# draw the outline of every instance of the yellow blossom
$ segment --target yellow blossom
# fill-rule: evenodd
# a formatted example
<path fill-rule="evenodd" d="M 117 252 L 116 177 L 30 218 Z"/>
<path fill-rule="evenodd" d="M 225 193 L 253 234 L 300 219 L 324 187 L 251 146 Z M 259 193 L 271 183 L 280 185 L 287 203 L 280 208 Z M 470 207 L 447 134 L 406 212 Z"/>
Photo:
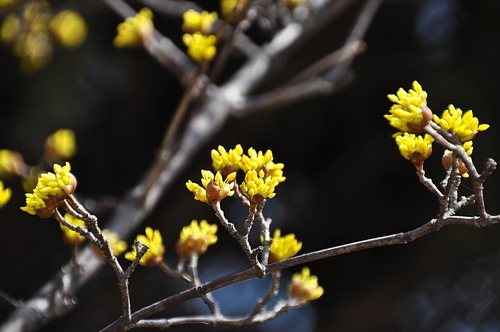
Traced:
<path fill-rule="evenodd" d="M 79 14 L 74 11 L 70 10 L 64 10 L 58 14 L 51 20 L 50 24 L 50 28 L 53 33 L 57 38 L 61 44 L 67 48 L 74 48 L 79 46 L 85 41 L 87 34 L 87 26 L 84 19 Z"/>
<path fill-rule="evenodd" d="M 300 273 L 295 273 L 292 277 L 291 282 L 289 286 L 289 293 L 291 298 L 296 301 L 300 304 L 304 304 L 317 299 L 323 295 L 324 291 L 322 287 L 318 285 L 318 279 L 315 275 L 310 275 L 310 271 L 308 267 L 304 267 Z"/>
<path fill-rule="evenodd" d="M 11 176 L 21 175 L 25 166 L 25 164 L 22 155 L 17 152 L 12 151 L 7 149 L 0 149 L 0 178 L 5 178 Z"/>
<path fill-rule="evenodd" d="M 60 227 L 63 232 L 63 238 L 64 242 L 70 246 L 75 246 L 85 241 L 85 237 L 81 235 L 77 232 L 72 230 L 64 225 L 60 224 Z M 86 229 L 84 221 L 77 218 L 68 213 L 65 213 L 64 218 L 71 224 L 75 226 L 81 226 Z"/>
<path fill-rule="evenodd" d="M 449 105 L 447 110 L 443 111 L 441 119 L 436 115 L 433 116 L 433 120 L 442 128 L 447 131 L 456 135 L 461 142 L 466 142 L 473 139 L 479 131 L 483 131 L 489 128 L 489 124 L 479 124 L 478 118 L 474 117 L 471 109 L 463 114 L 461 108 L 456 108 L 452 105 Z"/>
<path fill-rule="evenodd" d="M 261 170 L 258 172 L 254 170 L 249 170 L 245 176 L 245 181 L 241 183 L 240 187 L 241 191 L 252 203 L 257 204 L 262 202 L 266 198 L 272 198 L 276 195 L 274 192 L 275 188 L 279 183 L 279 181 L 271 176 L 265 176 L 264 170 Z"/>
<path fill-rule="evenodd" d="M 72 194 L 76 187 L 76 180 L 70 172 L 71 166 L 67 161 L 66 165 L 61 167 L 60 165 L 54 163 L 54 173 L 49 172 L 41 174 L 39 178 L 36 186 L 32 193 L 26 193 L 26 206 L 20 209 L 33 215 L 45 216 L 44 212 L 39 210 L 47 209 L 52 210 L 56 208 L 68 195 Z M 47 216 L 50 217 L 52 211 L 47 211 Z"/>
<path fill-rule="evenodd" d="M 217 150 L 213 149 L 211 150 L 212 165 L 215 171 L 220 171 L 223 176 L 225 176 L 230 173 L 235 172 L 239 170 L 239 164 L 241 157 L 243 153 L 243 149 L 239 143 L 235 148 L 228 151 L 222 146 L 219 145 Z"/>
<path fill-rule="evenodd" d="M 10 188 L 4 188 L 4 184 L 3 181 L 0 181 L 0 208 L 7 204 L 11 197 L 12 192 Z"/>
<path fill-rule="evenodd" d="M 103 235 L 108 241 L 112 251 L 115 256 L 118 256 L 126 250 L 128 246 L 126 242 L 119 239 L 118 235 L 117 234 L 112 232 L 107 229 L 103 229 L 102 231 Z"/>
<path fill-rule="evenodd" d="M 224 181 L 220 172 L 218 172 L 214 175 L 211 171 L 205 170 L 201 171 L 202 176 L 201 180 L 203 187 L 189 180 L 186 184 L 187 188 L 195 194 L 195 199 L 203 202 L 210 203 L 214 203 L 219 201 L 228 196 L 232 196 L 234 193 L 234 184 L 233 180 L 234 180 L 236 176 L 236 172 L 230 173 Z"/>
<path fill-rule="evenodd" d="M 9 13 L 5 18 L 2 23 L 0 33 L 2 43 L 12 43 L 16 40 L 20 33 L 22 25 L 19 16 L 13 13 Z"/>
<path fill-rule="evenodd" d="M 389 94 L 387 98 L 395 104 L 389 110 L 390 114 L 383 115 L 389 121 L 390 125 L 404 132 L 409 132 L 418 134 L 422 132 L 422 127 L 428 124 L 431 119 L 432 114 L 430 110 L 427 106 L 427 94 L 418 82 L 414 80 L 413 85 L 413 89 L 410 89 L 407 93 L 404 89 L 400 88 L 396 94 Z"/>
<path fill-rule="evenodd" d="M 217 233 L 217 224 L 208 224 L 206 220 L 201 220 L 199 224 L 196 220 L 192 220 L 191 225 L 183 227 L 176 245 L 176 252 L 184 259 L 189 259 L 193 254 L 200 255 L 205 253 L 209 245 L 215 244 L 217 241 L 216 231 Z"/>
<path fill-rule="evenodd" d="M 276 229 L 273 236 L 272 243 L 270 247 L 270 254 L 269 259 L 270 263 L 285 260 L 296 255 L 302 246 L 302 242 L 297 241 L 294 234 L 288 234 L 282 237 L 280 229 Z"/>
<path fill-rule="evenodd" d="M 151 36 L 154 30 L 153 17 L 153 13 L 149 8 L 145 7 L 140 10 L 135 16 L 126 18 L 124 22 L 120 23 L 117 27 L 117 35 L 114 39 L 114 44 L 116 48 L 134 47 L 138 47 L 142 45 L 145 40 Z"/>
<path fill-rule="evenodd" d="M 432 143 L 434 140 L 431 135 L 426 134 L 423 136 L 417 135 L 410 133 L 405 133 L 402 135 L 400 135 L 395 138 L 401 154 L 403 157 L 409 160 L 414 163 L 417 167 L 422 165 L 425 160 L 432 154 Z"/>
<path fill-rule="evenodd" d="M 273 154 L 271 150 L 267 150 L 265 154 L 261 151 L 257 152 L 255 149 L 251 148 L 248 151 L 248 155 L 242 155 L 239 165 L 241 169 L 245 172 L 252 170 L 258 172 L 262 169 L 265 173 L 265 177 L 271 177 L 278 182 L 282 182 L 286 179 L 283 175 L 284 163 L 273 163 Z"/>
<path fill-rule="evenodd" d="M 163 256 L 165 249 L 162 240 L 161 234 L 159 230 L 154 230 L 150 227 L 146 227 L 145 231 L 145 235 L 137 235 L 136 239 L 149 247 L 148 251 L 143 255 L 139 262 L 140 265 L 147 266 L 151 266 L 160 264 L 163 260 Z M 137 249 L 135 245 L 132 245 L 132 251 L 125 254 L 125 258 L 132 261 L 136 259 L 137 255 Z"/>
<path fill-rule="evenodd" d="M 76 151 L 76 145 L 75 134 L 73 130 L 67 129 L 60 129 L 48 137 L 46 141 L 44 146 L 45 152 L 51 159 L 58 160 L 65 160 L 71 158 L 75 155 Z"/>
<path fill-rule="evenodd" d="M 212 12 L 210 13 L 206 11 L 200 12 L 196 11 L 193 9 L 188 9 L 183 15 L 183 21 L 182 28 L 184 32 L 191 33 L 199 32 L 204 35 L 208 35 L 212 33 L 213 29 L 213 24 L 217 21 L 218 17 L 217 12 Z"/>
<path fill-rule="evenodd" d="M 212 60 L 216 54 L 217 50 L 216 48 L 217 38 L 215 35 L 210 35 L 206 36 L 198 32 L 191 34 L 187 33 L 182 36 L 183 43 L 187 46 L 187 54 L 196 62 L 200 64 Z"/>

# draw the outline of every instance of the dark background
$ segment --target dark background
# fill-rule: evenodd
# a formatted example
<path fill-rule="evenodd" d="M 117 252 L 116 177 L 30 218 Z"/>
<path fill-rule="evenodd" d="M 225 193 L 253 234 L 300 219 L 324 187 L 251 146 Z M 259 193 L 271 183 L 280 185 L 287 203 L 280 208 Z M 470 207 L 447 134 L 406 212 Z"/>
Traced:
<path fill-rule="evenodd" d="M 487 157 L 499 159 L 500 119 L 497 114 L 500 68 L 500 2 L 493 0 L 468 1 L 440 0 L 390 1 L 384 2 L 366 36 L 368 48 L 354 63 L 355 80 L 338 94 L 304 102 L 290 107 L 230 121 L 222 132 L 201 151 L 163 198 L 146 224 L 161 230 L 167 249 L 166 259 L 175 264 L 174 245 L 181 228 L 193 219 L 217 221 L 209 207 L 194 200 L 183 184 L 189 179 L 199 182 L 199 169 L 210 167 L 210 150 L 220 144 L 230 149 L 240 142 L 244 148 L 272 149 L 276 162 L 284 162 L 287 180 L 277 188 L 277 196 L 268 202 L 264 211 L 284 233 L 294 233 L 304 244 L 301 253 L 369 238 L 410 230 L 435 217 L 439 203 L 419 182 L 412 164 L 401 158 L 391 135 L 394 131 L 383 117 L 391 105 L 385 96 L 401 87 L 409 89 L 413 80 L 418 80 L 429 94 L 428 104 L 437 115 L 451 103 L 474 114 L 492 127 L 476 136 L 473 156 L 480 171 Z M 116 50 L 111 44 L 120 18 L 99 2 L 78 5 L 89 25 L 89 38 L 77 51 L 57 50 L 49 66 L 32 75 L 21 74 L 9 48 L 0 48 L 0 147 L 21 151 L 28 163 L 37 164 L 45 137 L 59 128 L 73 128 L 77 134 L 79 154 L 70 162 L 79 181 L 78 194 L 85 197 L 118 199 L 139 180 L 150 164 L 182 91 L 176 79 L 141 50 Z M 173 331 L 207 330 L 274 331 L 280 328 L 295 331 L 500 331 L 500 247 L 498 226 L 477 229 L 452 225 L 408 245 L 380 248 L 328 259 L 308 264 L 325 289 L 325 295 L 307 307 L 294 311 L 269 324 L 240 328 L 172 327 Z M 17 209 L 25 203 L 22 189 L 16 179 L 5 181 L 15 191 L 12 200 L 0 213 L 0 288 L 15 298 L 27 299 L 71 257 L 70 249 L 62 243 L 57 222 L 33 217 Z M 77 295 L 79 306 L 63 319 L 51 323 L 43 331 L 96 331 L 120 316 L 119 297 L 113 272 L 106 266 Z M 174 293 L 183 286 L 156 269 L 139 267 L 131 278 L 132 300 L 134 310 Z M 218 243 L 200 260 L 203 282 L 247 266 L 234 241 L 221 230 Z M 225 314 L 240 314 L 250 310 L 251 300 L 262 296 L 267 288 L 267 282 L 251 281 L 216 292 Z M 486 203 L 489 214 L 499 214 L 499 176 L 495 173 L 486 181 Z M 434 155 L 425 163 L 427 174 L 438 183 L 445 175 L 440 163 L 441 148 L 436 146 Z M 179 20 L 156 17 L 157 28 L 178 43 L 180 39 Z M 192 301 L 163 314 L 169 317 L 207 310 L 198 301 Z M 242 208 L 226 201 L 226 214 L 235 222 L 246 217 Z M 297 267 L 284 272 L 283 288 L 291 273 L 301 269 Z M 9 309 L 0 303 L 1 320 L 8 315 Z M 464 195 L 470 193 L 466 179 L 461 189 Z M 99 218 L 105 227 L 107 213 Z M 474 214 L 473 208 L 463 213 Z"/>

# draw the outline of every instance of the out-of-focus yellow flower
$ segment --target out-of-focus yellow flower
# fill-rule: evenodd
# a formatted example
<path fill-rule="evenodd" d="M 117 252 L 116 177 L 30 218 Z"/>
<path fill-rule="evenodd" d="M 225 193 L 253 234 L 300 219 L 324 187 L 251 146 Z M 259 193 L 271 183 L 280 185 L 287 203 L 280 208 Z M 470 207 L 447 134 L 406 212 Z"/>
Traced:
<path fill-rule="evenodd" d="M 215 171 L 219 171 L 224 177 L 231 173 L 239 170 L 239 164 L 241 157 L 243 153 L 243 149 L 239 143 L 235 148 L 228 151 L 222 146 L 219 145 L 217 150 L 213 149 L 211 150 L 212 165 Z"/>
<path fill-rule="evenodd" d="M 54 133 L 49 136 L 46 141 L 44 147 L 46 155 L 52 159 L 58 161 L 62 161 L 71 158 L 75 155 L 76 151 L 76 143 L 75 134 L 73 130 L 67 129 L 59 129 Z"/>
<path fill-rule="evenodd" d="M 54 163 L 54 173 L 49 172 L 41 174 L 39 178 L 36 186 L 32 193 L 26 193 L 26 206 L 20 209 L 32 215 L 38 215 L 41 217 L 51 217 L 54 209 L 58 207 L 67 196 L 73 193 L 76 187 L 76 178 L 70 173 L 71 165 L 66 161 L 66 165 L 61 167 L 60 165 Z"/>
<path fill-rule="evenodd" d="M 112 232 L 107 229 L 103 229 L 102 231 L 103 235 L 108 241 L 112 251 L 115 256 L 119 256 L 121 254 L 126 250 L 128 246 L 126 242 L 121 240 L 120 239 L 117 234 Z"/>
<path fill-rule="evenodd" d="M 8 44 L 13 43 L 17 38 L 21 32 L 21 22 L 20 17 L 13 13 L 9 13 L 5 18 L 1 26 L 0 34 L 2 42 Z"/>
<path fill-rule="evenodd" d="M 64 10 L 55 16 L 50 22 L 50 28 L 53 33 L 57 38 L 60 43 L 67 48 L 75 48 L 81 45 L 85 41 L 87 34 L 87 26 L 85 21 L 81 15 L 72 10 Z"/>
<path fill-rule="evenodd" d="M 226 18 L 236 7 L 238 4 L 238 0 L 221 0 L 220 4 L 222 17 Z"/>
<path fill-rule="evenodd" d="M 242 155 L 239 165 L 241 169 L 245 172 L 252 170 L 259 172 L 263 170 L 265 174 L 264 178 L 270 177 L 279 182 L 285 181 L 286 177 L 283 176 L 284 163 L 273 163 L 273 154 L 271 150 L 267 150 L 265 154 L 261 151 L 257 152 L 254 148 L 248 148 L 248 155 Z"/>
<path fill-rule="evenodd" d="M 201 180 L 203 187 L 189 180 L 186 184 L 187 188 L 195 195 L 195 199 L 203 202 L 210 203 L 215 203 L 219 201 L 228 196 L 232 196 L 234 193 L 234 184 L 233 180 L 234 180 L 236 176 L 236 172 L 230 173 L 224 181 L 220 172 L 218 172 L 214 175 L 211 171 L 205 170 L 201 171 L 202 176 Z"/>
<path fill-rule="evenodd" d="M 383 115 L 389 121 L 390 125 L 404 132 L 414 133 L 418 134 L 422 132 L 422 127 L 426 125 L 431 121 L 432 113 L 427 106 L 427 92 L 425 92 L 417 81 L 413 81 L 413 89 L 410 89 L 407 93 L 404 89 L 400 88 L 396 94 L 389 94 L 388 96 L 389 100 L 395 103 L 389 110 L 390 114 Z"/>
<path fill-rule="evenodd" d="M 452 167 L 453 163 L 453 152 L 449 150 L 445 150 L 442 157 L 442 161 L 443 167 L 447 170 L 448 170 Z M 461 177 L 467 178 L 469 177 L 468 170 L 463 161 L 461 158 L 457 158 L 457 167 L 458 173 L 463 176 Z M 462 144 L 462 146 L 467 154 L 470 156 L 472 154 L 473 150 L 473 141 L 468 141 Z"/>
<path fill-rule="evenodd" d="M 315 275 L 310 275 L 310 271 L 308 267 L 304 267 L 300 273 L 295 273 L 292 277 L 291 282 L 289 286 L 289 294 L 291 298 L 300 304 L 304 304 L 317 299 L 323 295 L 324 291 L 322 287 L 318 285 L 318 279 Z"/>
<path fill-rule="evenodd" d="M 216 231 L 217 233 L 217 224 L 208 224 L 206 220 L 201 220 L 199 224 L 196 220 L 192 220 L 191 225 L 183 227 L 176 245 L 176 252 L 184 259 L 189 259 L 195 254 L 199 256 L 205 253 L 209 245 L 215 244 L 217 241 Z"/>
<path fill-rule="evenodd" d="M 199 64 L 212 60 L 216 54 L 217 50 L 216 48 L 217 38 L 215 35 L 204 35 L 199 32 L 196 32 L 192 34 L 188 33 L 184 34 L 182 38 L 183 42 L 187 47 L 187 53 L 193 60 Z"/>
<path fill-rule="evenodd" d="M 23 159 L 22 155 L 20 153 L 6 149 L 0 149 L 0 178 L 6 178 L 12 176 L 18 176 L 22 174 L 24 169 L 26 166 Z"/>
<path fill-rule="evenodd" d="M 0 208 L 1 208 L 7 204 L 11 197 L 12 192 L 10 188 L 4 188 L 4 184 L 3 181 L 0 181 Z"/>
<path fill-rule="evenodd" d="M 21 70 L 27 73 L 31 73 L 45 66 L 50 61 L 52 57 L 53 45 L 49 35 L 45 32 L 39 32 L 30 31 L 21 34 L 14 44 L 13 47 L 13 54 L 21 59 L 20 66 Z"/>
<path fill-rule="evenodd" d="M 473 139 L 479 131 L 483 131 L 489 128 L 489 124 L 479 124 L 478 118 L 473 116 L 472 109 L 464 113 L 460 108 L 456 108 L 452 105 L 449 105 L 447 110 L 443 111 L 441 119 L 436 115 L 433 116 L 433 120 L 442 128 L 447 131 L 456 135 L 461 142 L 466 142 Z"/>
<path fill-rule="evenodd" d="M 266 198 L 273 198 L 276 194 L 274 193 L 275 187 L 280 183 L 277 179 L 271 176 L 266 176 L 264 171 L 262 169 L 258 172 L 254 170 L 250 170 L 246 173 L 245 177 L 245 181 L 241 183 L 240 187 L 241 191 L 252 203 L 257 204 L 262 202 Z"/>
<path fill-rule="evenodd" d="M 423 136 L 417 135 L 410 133 L 405 133 L 402 135 L 398 135 L 395 139 L 398 146 L 401 154 L 404 158 L 409 160 L 413 163 L 418 167 L 421 167 L 423 163 L 432 153 L 432 143 L 434 140 L 431 135 L 426 134 Z"/>
<path fill-rule="evenodd" d="M 60 224 L 60 227 L 63 232 L 63 240 L 67 245 L 72 246 L 76 246 L 81 243 L 85 241 L 85 237 L 81 235 L 77 232 L 72 230 L 64 225 Z M 65 213 L 64 218 L 71 224 L 75 226 L 81 226 L 86 229 L 84 221 L 77 218 L 68 213 Z"/>
<path fill-rule="evenodd" d="M 139 262 L 140 265 L 147 266 L 152 266 L 160 264 L 163 260 L 163 256 L 165 249 L 162 240 L 161 234 L 159 230 L 154 230 L 150 227 L 146 227 L 145 231 L 145 235 L 137 235 L 136 239 L 149 247 L 148 251 L 143 255 Z M 137 249 L 135 245 L 132 245 L 132 251 L 125 254 L 125 258 L 132 261 L 136 259 L 137 255 Z"/>
<path fill-rule="evenodd" d="M 183 15 L 183 21 L 182 28 L 184 32 L 191 33 L 199 32 L 204 35 L 208 35 L 212 33 L 213 29 L 213 24 L 217 21 L 218 17 L 217 12 L 212 12 L 210 13 L 206 11 L 200 12 L 196 11 L 193 9 L 188 9 Z"/>
<path fill-rule="evenodd" d="M 296 255 L 298 251 L 302 248 L 302 242 L 297 241 L 294 234 L 288 234 L 282 237 L 280 229 L 276 229 L 273 236 L 272 243 L 270 247 L 270 254 L 269 259 L 270 263 L 285 260 L 292 257 Z"/>
<path fill-rule="evenodd" d="M 0 9 L 7 8 L 14 6 L 19 0 L 0 0 Z"/>
<path fill-rule="evenodd" d="M 136 16 L 126 18 L 124 22 L 120 23 L 117 27 L 118 34 L 114 39 L 114 44 L 116 48 L 137 47 L 142 46 L 145 40 L 151 36 L 154 30 L 153 17 L 153 12 L 149 8 L 145 7 L 138 12 Z"/>

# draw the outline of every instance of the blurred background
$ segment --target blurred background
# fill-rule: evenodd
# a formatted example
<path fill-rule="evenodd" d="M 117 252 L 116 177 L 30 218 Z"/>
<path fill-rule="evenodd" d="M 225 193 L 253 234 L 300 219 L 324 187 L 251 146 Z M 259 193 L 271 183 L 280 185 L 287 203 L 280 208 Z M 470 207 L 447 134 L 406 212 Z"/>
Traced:
<path fill-rule="evenodd" d="M 353 61 L 354 81 L 339 93 L 270 112 L 229 121 L 225 127 L 192 161 L 137 232 L 142 233 L 147 225 L 161 230 L 167 248 L 166 261 L 176 264 L 174 245 L 181 229 L 194 219 L 218 222 L 209 206 L 195 201 L 183 184 L 189 179 L 199 182 L 199 170 L 211 167 L 210 150 L 221 144 L 229 149 L 240 143 L 245 149 L 272 150 L 276 162 L 284 162 L 287 180 L 277 187 L 277 196 L 266 204 L 264 212 L 283 233 L 294 233 L 304 244 L 301 253 L 416 228 L 436 216 L 439 202 L 419 182 L 412 164 L 400 156 L 392 135 L 395 131 L 383 117 L 391 106 L 386 96 L 401 87 L 409 89 L 413 80 L 418 80 L 429 94 L 428 105 L 438 115 L 450 104 L 469 111 L 492 127 L 476 136 L 473 157 L 480 172 L 487 157 L 499 160 L 500 120 L 497 108 L 500 85 L 500 2 L 493 0 L 388 0 L 383 3 L 366 35 L 367 51 Z M 86 20 L 90 30 L 87 40 L 77 51 L 55 50 L 52 61 L 44 68 L 30 75 L 21 73 L 18 61 L 7 47 L 0 48 L 0 147 L 20 151 L 29 164 L 36 164 L 41 157 L 44 139 L 59 128 L 72 128 L 77 134 L 78 154 L 71 161 L 80 197 L 117 202 L 142 176 L 152 162 L 166 126 L 183 92 L 177 80 L 142 50 L 118 50 L 111 45 L 120 18 L 99 1 L 71 3 Z M 267 324 L 238 328 L 192 326 L 171 328 L 175 331 L 275 331 L 282 328 L 291 331 L 500 331 L 500 228 L 495 226 L 478 229 L 452 225 L 409 244 L 369 250 L 319 261 L 308 265 L 326 291 L 322 298 Z M 0 212 L 0 289 L 19 299 L 27 299 L 71 258 L 71 251 L 61 240 L 61 232 L 55 220 L 33 217 L 19 210 L 24 204 L 24 192 L 16 178 L 4 182 L 13 189 L 13 198 Z M 98 331 L 121 315 L 119 296 L 113 271 L 106 266 L 77 294 L 78 306 L 64 318 L 50 323 L 43 331 Z M 155 268 L 138 267 L 131 279 L 133 310 L 183 290 L 184 286 Z M 234 240 L 221 229 L 218 242 L 200 260 L 202 282 L 248 267 Z M 226 315 L 247 313 L 255 299 L 262 297 L 268 287 L 267 281 L 253 280 L 215 292 Z M 486 206 L 490 214 L 500 214 L 500 176 L 494 172 L 485 185 Z M 180 45 L 180 20 L 158 16 L 154 18 L 158 29 Z M 445 174 L 440 162 L 441 148 L 437 147 L 425 164 L 426 174 L 439 184 Z M 190 301 L 160 314 L 168 317 L 207 311 L 200 301 Z M 246 216 L 243 208 L 227 200 L 224 208 L 230 220 L 241 223 Z M 302 267 L 285 270 L 282 283 L 284 295 L 288 277 Z M 10 308 L 0 303 L 0 321 L 7 317 Z M 98 215 L 104 228 L 111 210 Z M 471 192 L 466 179 L 460 189 L 465 196 Z M 209 3 L 205 8 L 215 10 L 215 5 Z M 473 208 L 462 212 L 474 215 Z M 54 7 L 66 5 L 55 1 Z"/>

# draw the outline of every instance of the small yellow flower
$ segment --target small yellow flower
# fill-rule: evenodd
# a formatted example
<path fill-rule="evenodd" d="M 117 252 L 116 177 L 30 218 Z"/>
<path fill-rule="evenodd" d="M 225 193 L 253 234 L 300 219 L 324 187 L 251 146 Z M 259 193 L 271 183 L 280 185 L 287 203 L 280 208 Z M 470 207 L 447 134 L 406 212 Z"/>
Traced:
<path fill-rule="evenodd" d="M 257 152 L 255 149 L 251 148 L 248 151 L 248 155 L 242 155 L 239 165 L 241 169 L 245 172 L 252 170 L 259 172 L 262 169 L 265 173 L 265 177 L 271 177 L 275 180 L 279 182 L 285 181 L 286 177 L 283 176 L 284 163 L 273 163 L 273 154 L 271 150 L 267 150 L 265 154 L 261 151 Z"/>
<path fill-rule="evenodd" d="M 79 14 L 74 11 L 70 10 L 64 10 L 55 16 L 50 22 L 50 28 L 53 33 L 62 45 L 68 48 L 75 48 L 81 45 L 85 41 L 87 34 L 87 26 L 85 20 Z"/>
<path fill-rule="evenodd" d="M 210 13 L 206 11 L 198 12 L 193 9 L 190 9 L 183 14 L 183 21 L 182 28 L 184 32 L 191 33 L 199 32 L 204 35 L 208 35 L 212 33 L 213 29 L 213 24 L 217 21 L 218 17 L 217 12 L 212 12 Z"/>
<path fill-rule="evenodd" d="M 70 246 L 76 246 L 84 241 L 85 241 L 85 237 L 81 235 L 77 232 L 72 230 L 64 225 L 60 224 L 60 227 L 63 232 L 63 239 L 66 244 Z M 85 229 L 85 222 L 82 220 L 78 219 L 70 214 L 69 213 L 65 213 L 64 218 L 71 224 L 75 226 L 83 226 Z"/>
<path fill-rule="evenodd" d="M 0 178 L 6 178 L 12 176 L 17 176 L 22 174 L 24 167 L 25 169 L 25 164 L 23 158 L 21 154 L 7 149 L 0 149 Z"/>
<path fill-rule="evenodd" d="M 279 181 L 271 176 L 266 176 L 264 171 L 262 169 L 258 172 L 254 170 L 250 170 L 246 173 L 245 177 L 245 181 L 241 183 L 240 187 L 241 191 L 253 204 L 257 204 L 262 202 L 266 198 L 272 198 L 276 195 L 274 192 L 275 188 L 279 183 Z"/>
<path fill-rule="evenodd" d="M 44 146 L 45 152 L 51 159 L 58 160 L 65 160 L 71 158 L 75 155 L 76 151 L 76 143 L 75 134 L 73 130 L 67 129 L 60 129 L 48 137 L 46 141 Z"/>
<path fill-rule="evenodd" d="M 216 48 L 217 38 L 215 35 L 210 35 L 206 36 L 198 32 L 191 34 L 187 33 L 183 35 L 182 39 L 184 44 L 187 46 L 187 53 L 193 60 L 199 64 L 212 60 L 216 54 L 217 50 Z"/>
<path fill-rule="evenodd" d="M 142 45 L 145 40 L 151 36 L 154 30 L 153 17 L 153 13 L 149 8 L 145 7 L 138 12 L 136 16 L 126 18 L 124 22 L 120 23 L 117 27 L 118 34 L 114 39 L 114 44 L 116 48 L 137 47 Z"/>
<path fill-rule="evenodd" d="M 404 132 L 409 132 L 418 134 L 422 132 L 422 127 L 428 124 L 432 116 L 431 110 L 427 106 L 427 94 L 418 82 L 414 80 L 413 85 L 413 89 L 411 89 L 407 92 L 401 88 L 398 91 L 396 95 L 392 94 L 388 95 L 389 100 L 395 103 L 389 110 L 390 114 L 383 115 L 389 121 L 390 125 Z"/>
<path fill-rule="evenodd" d="M 430 135 L 426 134 L 423 136 L 417 135 L 410 133 L 405 133 L 402 135 L 398 135 L 395 139 L 400 151 L 401 155 L 415 164 L 417 167 L 422 166 L 423 162 L 432 154 L 432 143 L 434 140 Z"/>
<path fill-rule="evenodd" d="M 108 241 L 112 251 L 115 256 L 118 256 L 126 250 L 128 246 L 126 242 L 119 239 L 118 235 L 117 234 L 112 232 L 107 229 L 103 229 L 102 231 L 103 235 Z"/>
<path fill-rule="evenodd" d="M 176 252 L 184 259 L 189 259 L 194 254 L 201 255 L 205 253 L 209 245 L 215 244 L 217 241 L 216 231 L 217 233 L 217 224 L 208 224 L 206 220 L 202 220 L 199 224 L 196 220 L 192 220 L 191 225 L 183 227 L 176 245 Z"/>
<path fill-rule="evenodd" d="M 290 297 L 296 301 L 300 304 L 304 304 L 317 299 L 323 295 L 324 291 L 322 287 L 318 285 L 318 279 L 315 275 L 310 275 L 310 271 L 308 267 L 304 267 L 300 273 L 295 273 L 292 277 L 291 282 L 289 286 L 289 291 Z"/>
<path fill-rule="evenodd" d="M 228 151 L 222 146 L 219 145 L 217 150 L 213 149 L 211 150 L 212 165 L 215 171 L 219 171 L 224 177 L 231 173 L 239 170 L 239 164 L 241 157 L 243 153 L 243 149 L 239 143 L 235 148 Z"/>
<path fill-rule="evenodd" d="M 222 17 L 226 18 L 237 6 L 238 4 L 238 0 L 221 0 L 220 4 Z"/>
<path fill-rule="evenodd" d="M 228 196 L 232 196 L 234 193 L 234 184 L 233 180 L 234 180 L 236 176 L 236 172 L 230 173 L 224 181 L 220 172 L 218 172 L 214 175 L 211 171 L 205 170 L 201 170 L 202 178 L 201 180 L 203 187 L 197 184 L 190 181 L 190 180 L 186 183 L 186 187 L 195 194 L 195 199 L 203 202 L 210 203 L 215 203 L 219 201 Z"/>
<path fill-rule="evenodd" d="M 10 188 L 4 188 L 4 184 L 3 181 L 0 181 L 0 208 L 1 208 L 7 204 L 11 197 L 12 192 Z"/>
<path fill-rule="evenodd" d="M 297 241 L 294 234 L 288 234 L 282 237 L 280 229 L 276 229 L 273 236 L 272 243 L 270 247 L 270 251 L 269 262 L 276 262 L 285 260 L 296 255 L 298 251 L 302 248 L 302 242 Z"/>
<path fill-rule="evenodd" d="M 456 108 L 452 105 L 449 105 L 447 110 L 443 111 L 441 119 L 436 115 L 433 116 L 433 120 L 442 128 L 447 131 L 456 135 L 461 142 L 466 142 L 473 139 L 479 131 L 483 131 L 489 128 L 489 124 L 479 124 L 478 118 L 474 117 L 471 109 L 464 114 L 460 108 Z"/>
<path fill-rule="evenodd" d="M 54 173 L 49 172 L 41 174 L 39 178 L 36 186 L 32 193 L 26 193 L 26 206 L 20 209 L 32 215 L 46 216 L 46 212 L 48 217 L 52 216 L 53 209 L 57 208 L 64 199 L 69 195 L 73 193 L 76 187 L 76 180 L 70 172 L 71 166 L 67 161 L 66 165 L 61 167 L 60 165 L 54 163 Z M 39 211 L 45 209 L 52 210 L 47 212 Z"/>
<path fill-rule="evenodd" d="M 149 247 L 148 251 L 144 254 L 142 258 L 140 259 L 139 264 L 145 266 L 152 266 L 160 264 L 162 262 L 165 249 L 162 240 L 161 234 L 159 230 L 153 230 L 150 226 L 145 229 L 145 235 L 137 235 L 136 239 Z M 137 249 L 135 245 L 132 245 L 132 251 L 125 254 L 125 258 L 132 261 L 136 259 L 137 255 Z"/>

